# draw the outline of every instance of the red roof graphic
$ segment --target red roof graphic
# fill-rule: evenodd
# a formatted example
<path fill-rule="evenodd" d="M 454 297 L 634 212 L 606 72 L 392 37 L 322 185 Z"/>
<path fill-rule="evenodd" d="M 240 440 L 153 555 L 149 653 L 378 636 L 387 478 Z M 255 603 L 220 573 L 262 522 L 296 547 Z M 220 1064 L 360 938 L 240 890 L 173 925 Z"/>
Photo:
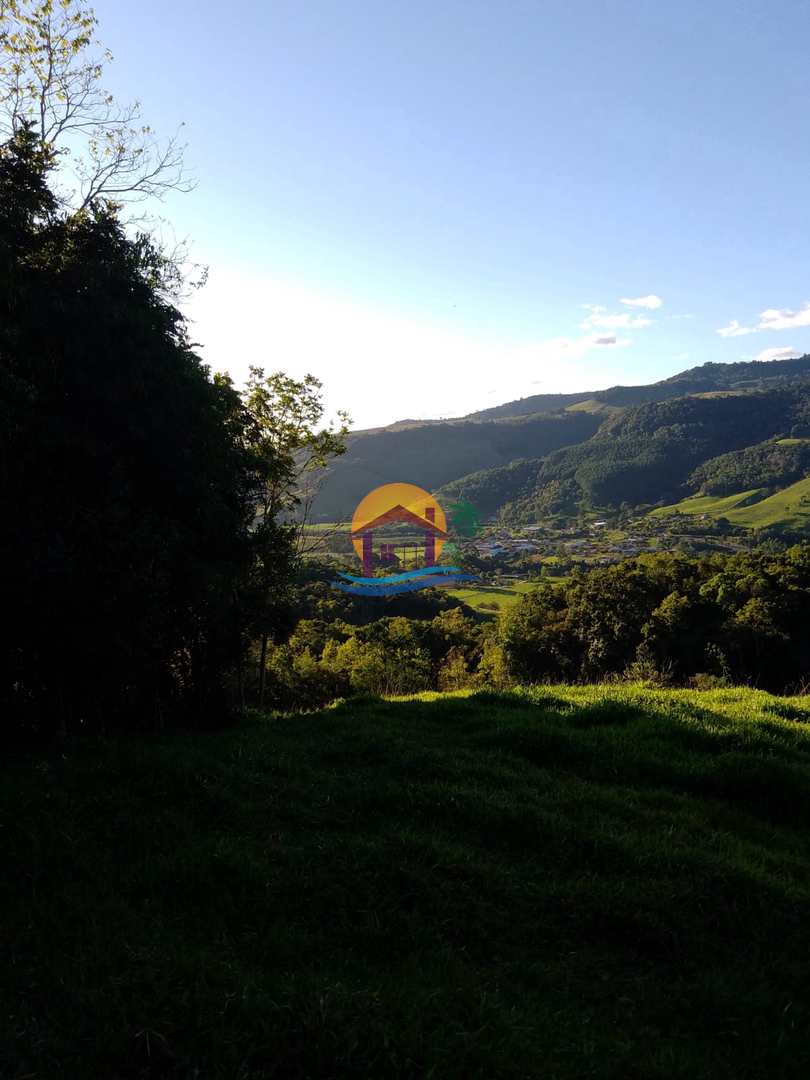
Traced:
<path fill-rule="evenodd" d="M 386 512 L 353 531 L 351 535 L 354 537 L 383 525 L 394 522 L 405 522 L 415 525 L 420 529 L 429 531 L 441 537 L 446 537 L 447 533 L 433 522 L 407 509 L 398 503 Z"/>

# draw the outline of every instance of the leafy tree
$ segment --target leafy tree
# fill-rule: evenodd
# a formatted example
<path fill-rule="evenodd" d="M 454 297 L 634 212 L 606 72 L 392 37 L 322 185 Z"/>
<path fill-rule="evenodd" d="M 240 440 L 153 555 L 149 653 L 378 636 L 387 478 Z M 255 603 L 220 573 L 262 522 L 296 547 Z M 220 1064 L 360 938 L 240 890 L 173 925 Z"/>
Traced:
<path fill-rule="evenodd" d="M 330 460 L 345 453 L 350 420 L 347 412 L 338 412 L 337 423 L 321 424 L 325 410 L 322 400 L 322 383 L 310 373 L 299 381 L 278 371 L 267 376 L 262 368 L 251 366 L 249 379 L 243 396 L 245 407 L 250 417 L 250 446 L 261 474 L 261 485 L 257 497 L 255 532 L 260 567 L 267 568 L 263 576 L 260 568 L 258 584 L 268 598 L 266 618 L 259 618 L 257 628 L 260 639 L 259 674 L 259 708 L 264 705 L 266 660 L 269 635 L 278 622 L 276 598 L 279 594 L 279 564 L 276 556 L 281 536 L 287 548 L 298 558 L 323 540 L 309 541 L 306 529 L 319 479 Z M 288 576 L 285 567 L 281 579 Z"/>
<path fill-rule="evenodd" d="M 213 380 L 191 348 L 182 316 L 163 296 L 164 258 L 147 236 L 128 239 L 112 209 L 95 204 L 75 216 L 61 213 L 47 183 L 54 156 L 28 124 L 22 124 L 0 152 L 0 502 L 7 510 L 0 524 L 0 570 L 6 625 L 13 631 L 0 650 L 0 710 L 42 730 L 56 726 L 68 731 L 158 724 L 175 715 L 200 724 L 204 713 L 221 718 L 228 678 L 238 666 L 246 644 L 254 553 L 249 529 L 260 479 L 246 436 L 247 417 L 239 397 L 226 380 Z"/>
<path fill-rule="evenodd" d="M 175 135 L 162 142 L 142 119 L 139 102 L 121 106 L 101 85 L 105 66 L 113 56 L 96 41 L 97 20 L 92 8 L 78 0 L 5 0 L 0 5 L 0 136 L 10 137 L 27 124 L 42 151 L 50 151 L 72 176 L 75 189 L 64 193 L 65 203 L 74 209 L 86 209 L 102 197 L 118 205 L 162 197 L 170 190 L 188 191 L 193 185 L 184 171 L 184 147 Z"/>

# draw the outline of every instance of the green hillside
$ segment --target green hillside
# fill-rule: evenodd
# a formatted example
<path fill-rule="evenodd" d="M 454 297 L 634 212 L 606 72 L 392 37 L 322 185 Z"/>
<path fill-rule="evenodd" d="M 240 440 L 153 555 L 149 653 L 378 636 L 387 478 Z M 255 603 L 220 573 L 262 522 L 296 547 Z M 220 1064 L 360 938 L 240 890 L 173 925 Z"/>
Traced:
<path fill-rule="evenodd" d="M 810 988 L 806 967 L 810 889 L 810 701 L 739 690 L 707 693 L 557 686 L 518 693 L 360 701 L 221 734 L 75 743 L 46 760 L 3 761 L 0 788 L 3 934 L 0 940 L 0 1076 L 246 1080 L 330 1077 L 726 1080 L 805 1077 L 810 1069 Z"/>
<path fill-rule="evenodd" d="M 810 473 L 810 439 L 803 437 L 774 438 L 708 459 L 695 469 L 688 481 L 689 486 L 706 495 L 729 495 L 749 488 L 768 488 L 772 491 L 792 484 Z M 789 427 L 801 429 L 805 426 L 802 418 L 796 416 L 795 412 Z M 810 395 L 798 407 L 803 412 L 810 404 Z"/>
<path fill-rule="evenodd" d="M 799 358 L 772 362 L 755 361 L 731 363 L 706 363 L 650 385 L 629 387 L 617 386 L 604 390 L 565 395 L 534 395 L 470 414 L 470 419 L 489 419 L 557 410 L 588 401 L 624 407 L 665 400 L 689 394 L 702 394 L 730 390 L 749 391 L 774 387 L 788 380 L 805 378 L 810 375 L 810 355 Z"/>
<path fill-rule="evenodd" d="M 433 492 L 451 482 L 483 469 L 508 465 L 518 459 L 539 457 L 559 448 L 589 439 L 597 430 L 602 418 L 598 415 L 564 412 L 558 415 L 542 415 L 506 419 L 493 422 L 457 421 L 354 433 L 350 438 L 347 453 L 332 464 L 325 477 L 313 509 L 319 520 L 342 520 L 350 517 L 357 503 L 374 487 L 394 481 L 408 481 Z"/>
<path fill-rule="evenodd" d="M 725 497 L 713 496 L 693 496 L 672 505 L 658 508 L 650 513 L 649 517 L 664 517 L 674 514 L 697 515 L 707 515 L 713 517 L 727 516 L 730 511 L 749 501 L 756 500 L 762 489 L 754 489 Z"/>
<path fill-rule="evenodd" d="M 795 529 L 806 529 L 810 523 L 810 478 L 806 478 L 752 505 L 737 509 L 726 515 L 731 522 L 749 527 L 764 527 L 778 524 Z"/>
<path fill-rule="evenodd" d="M 679 503 L 653 511 L 651 516 L 663 516 L 674 513 L 691 515 L 702 514 L 715 518 L 726 517 L 731 523 L 750 528 L 761 528 L 777 525 L 796 530 L 810 529 L 810 477 L 807 477 L 766 498 L 756 498 L 762 491 L 757 489 L 725 497 L 713 497 L 709 496 L 688 498 Z"/>
<path fill-rule="evenodd" d="M 810 450 L 781 440 L 810 436 L 810 355 L 797 360 L 703 365 L 648 386 L 627 387 L 577 394 L 538 395 L 450 421 L 408 421 L 350 435 L 348 452 L 329 468 L 313 508 L 318 520 L 347 519 L 360 499 L 373 487 L 396 480 L 408 480 L 451 499 L 461 494 L 477 504 L 483 517 L 503 511 L 513 520 L 535 520 L 543 514 L 659 502 L 662 497 L 676 500 L 687 483 L 707 494 L 729 494 L 743 489 L 799 479 Z M 769 439 L 769 446 L 738 462 L 716 461 L 711 474 L 692 484 L 692 473 L 717 456 L 736 454 Z M 759 470 L 766 478 L 761 482 L 732 484 L 732 466 L 743 473 Z"/>
<path fill-rule="evenodd" d="M 600 413 L 606 415 L 614 415 L 621 411 L 621 406 L 610 405 L 595 398 L 591 398 L 568 405 L 566 411 L 571 412 L 579 412 Z"/>
<path fill-rule="evenodd" d="M 583 509 L 659 503 L 663 499 L 674 503 L 693 478 L 699 466 L 713 458 L 780 436 L 805 424 L 810 393 L 801 386 L 717 397 L 686 396 L 631 408 L 606 419 L 595 436 L 583 443 L 549 453 L 539 464 L 533 486 L 503 509 L 512 520 L 535 521 L 555 512 L 572 513 Z"/>

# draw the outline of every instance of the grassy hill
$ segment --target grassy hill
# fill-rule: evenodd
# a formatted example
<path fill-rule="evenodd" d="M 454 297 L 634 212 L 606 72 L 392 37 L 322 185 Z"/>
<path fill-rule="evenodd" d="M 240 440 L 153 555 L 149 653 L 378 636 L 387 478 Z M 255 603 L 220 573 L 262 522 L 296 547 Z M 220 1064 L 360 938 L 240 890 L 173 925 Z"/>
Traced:
<path fill-rule="evenodd" d="M 693 496 L 672 505 L 658 508 L 650 513 L 649 517 L 664 517 L 674 514 L 697 515 L 706 515 L 712 517 L 728 516 L 730 511 L 757 498 L 761 493 L 762 489 L 754 489 L 727 496 Z"/>
<path fill-rule="evenodd" d="M 760 440 L 810 434 L 810 409 L 797 409 L 797 394 L 810 398 L 810 358 L 797 360 L 703 365 L 654 384 L 575 394 L 537 395 L 453 420 L 405 421 L 382 428 L 351 433 L 347 453 L 329 468 L 314 507 L 318 520 L 347 520 L 359 500 L 374 486 L 403 479 L 434 491 L 458 493 L 476 503 L 483 517 L 499 512 L 508 503 L 511 519 L 532 519 L 555 511 L 574 512 L 588 506 L 636 505 L 676 496 L 693 471 L 714 456 L 736 452 Z M 771 469 L 795 468 L 800 455 L 783 447 Z"/>
<path fill-rule="evenodd" d="M 807 477 L 765 498 L 757 498 L 761 491 L 755 490 L 725 497 L 706 496 L 689 498 L 672 506 L 656 509 L 651 516 L 664 516 L 671 513 L 704 514 L 712 518 L 725 517 L 732 523 L 749 528 L 761 528 L 778 525 L 795 530 L 805 530 L 810 528 L 810 477 Z"/>
<path fill-rule="evenodd" d="M 358 1077 L 527 1078 L 621 1080 L 804 1078 L 810 1069 L 810 981 L 807 974 L 810 901 L 810 699 L 777 699 L 755 691 L 655 692 L 627 687 L 548 687 L 526 692 L 358 702 L 219 734 L 73 743 L 46 759 L 4 760 L 0 785 L 0 1075 L 5 1077 L 223 1079 Z"/>

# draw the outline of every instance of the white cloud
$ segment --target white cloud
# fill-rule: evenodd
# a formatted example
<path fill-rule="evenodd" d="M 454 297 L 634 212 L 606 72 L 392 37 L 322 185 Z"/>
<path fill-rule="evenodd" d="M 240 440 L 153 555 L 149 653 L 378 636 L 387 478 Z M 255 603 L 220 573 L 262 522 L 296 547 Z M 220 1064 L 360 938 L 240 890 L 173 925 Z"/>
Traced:
<path fill-rule="evenodd" d="M 796 349 L 789 347 L 781 348 L 777 347 L 762 350 L 755 359 L 759 361 L 764 361 L 768 362 L 772 361 L 789 359 L 797 357 L 799 353 Z"/>
<path fill-rule="evenodd" d="M 787 309 L 767 309 L 760 314 L 760 321 L 757 329 L 764 330 L 787 329 L 799 327 L 810 326 L 810 302 L 807 302 L 803 308 L 797 312 Z"/>
<path fill-rule="evenodd" d="M 616 329 L 620 328 L 633 329 L 640 329 L 652 325 L 652 320 L 642 315 L 634 315 L 628 312 L 615 314 L 608 314 L 606 308 L 601 305 L 582 305 L 590 310 L 591 314 L 582 322 L 581 329 L 585 331 L 597 328 L 606 329 Z"/>
<path fill-rule="evenodd" d="M 519 342 L 505 338 L 482 338 L 455 326 L 439 325 L 368 305 L 355 299 L 257 273 L 221 267 L 214 272 L 205 288 L 193 294 L 186 305 L 192 340 L 202 343 L 201 357 L 215 371 L 228 371 L 238 387 L 246 378 L 250 364 L 300 377 L 310 371 L 322 380 L 328 409 L 348 408 L 356 428 L 386 424 L 406 417 L 421 418 L 463 415 L 493 402 L 489 394 L 496 379 L 499 399 L 504 402 L 534 393 L 532 382 L 540 377 L 547 392 L 575 392 L 598 389 L 628 380 L 628 373 L 620 358 L 631 341 L 610 331 Z"/>
<path fill-rule="evenodd" d="M 741 326 L 737 320 L 732 320 L 729 326 L 716 331 L 721 337 L 732 337 L 741 336 L 765 330 L 773 330 L 792 329 L 810 326 L 810 302 L 806 302 L 804 306 L 799 310 L 769 308 L 760 313 L 758 325 L 751 327 Z"/>
<path fill-rule="evenodd" d="M 638 308 L 644 308 L 650 310 L 656 310 L 664 304 L 662 298 L 654 294 L 650 294 L 636 298 L 622 298 L 619 302 L 627 306 Z"/>
<path fill-rule="evenodd" d="M 731 320 L 729 326 L 717 330 L 716 333 L 723 338 L 735 337 L 747 335 L 756 332 L 756 327 L 747 327 L 741 326 L 737 320 Z"/>

